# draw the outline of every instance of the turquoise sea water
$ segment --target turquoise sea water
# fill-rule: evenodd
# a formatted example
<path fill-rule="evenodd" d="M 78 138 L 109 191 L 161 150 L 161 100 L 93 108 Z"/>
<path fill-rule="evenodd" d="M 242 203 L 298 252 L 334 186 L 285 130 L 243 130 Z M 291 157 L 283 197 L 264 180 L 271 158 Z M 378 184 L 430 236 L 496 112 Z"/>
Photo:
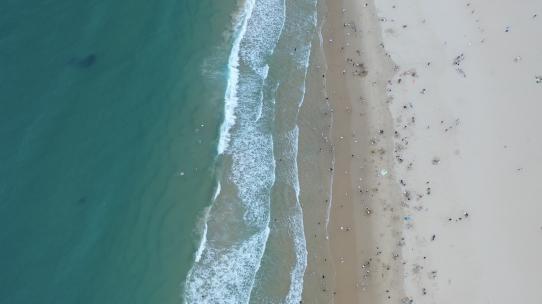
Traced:
<path fill-rule="evenodd" d="M 304 97 L 311 42 L 316 24 L 316 0 L 224 0 L 96 1 L 78 2 L 62 0 L 7 1 L 0 4 L 0 303 L 300 303 L 307 258 L 297 167 L 298 135 L 297 116 Z"/>
<path fill-rule="evenodd" d="M 6 1 L 0 1 L 0 303 L 181 303 L 183 281 L 192 264 L 199 236 L 195 231 L 202 209 L 211 202 L 214 180 L 213 167 L 223 108 L 224 77 L 229 49 L 224 33 L 231 29 L 231 15 L 237 7 L 235 0 L 85 1 L 52 0 Z"/>

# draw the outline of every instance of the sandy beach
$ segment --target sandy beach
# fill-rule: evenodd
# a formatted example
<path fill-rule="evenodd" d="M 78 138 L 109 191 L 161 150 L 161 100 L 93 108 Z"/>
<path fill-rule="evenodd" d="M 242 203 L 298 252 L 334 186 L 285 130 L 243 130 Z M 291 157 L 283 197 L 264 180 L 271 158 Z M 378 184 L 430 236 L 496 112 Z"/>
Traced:
<path fill-rule="evenodd" d="M 542 179 L 542 140 L 537 123 L 542 99 L 542 37 L 542 2 L 444 1 L 413 0 L 408 2 L 389 0 L 363 1 L 344 0 L 339 1 L 321 1 L 319 11 L 321 35 L 318 43 L 313 43 L 308 99 L 300 115 L 321 117 L 321 125 L 307 124 L 300 134 L 312 134 L 318 145 L 319 161 L 311 163 L 323 186 L 303 200 L 305 219 L 307 233 L 315 231 L 313 244 L 308 238 L 309 259 L 303 303 L 542 303 L 539 274 L 542 270 L 542 205 L 536 191 L 538 180 Z"/>

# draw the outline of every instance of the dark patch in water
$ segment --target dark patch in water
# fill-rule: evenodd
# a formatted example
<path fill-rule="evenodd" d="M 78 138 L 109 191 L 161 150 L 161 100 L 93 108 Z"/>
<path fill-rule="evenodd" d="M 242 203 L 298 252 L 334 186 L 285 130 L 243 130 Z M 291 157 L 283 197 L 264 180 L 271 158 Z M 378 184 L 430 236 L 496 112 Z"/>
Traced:
<path fill-rule="evenodd" d="M 88 68 L 95 64 L 97 57 L 94 53 L 92 53 L 82 58 L 74 57 L 70 59 L 68 63 L 79 68 Z"/>

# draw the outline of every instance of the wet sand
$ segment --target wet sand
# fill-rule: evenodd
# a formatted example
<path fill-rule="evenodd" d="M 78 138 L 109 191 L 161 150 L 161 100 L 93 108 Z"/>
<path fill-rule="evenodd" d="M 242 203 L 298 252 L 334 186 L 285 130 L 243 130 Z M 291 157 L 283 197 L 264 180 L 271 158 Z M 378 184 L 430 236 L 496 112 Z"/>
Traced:
<path fill-rule="evenodd" d="M 393 74 L 393 64 L 380 46 L 381 34 L 373 6 L 362 7 L 355 0 L 321 2 L 319 7 L 321 27 L 320 45 L 313 45 L 313 56 L 310 74 L 309 92 L 305 108 L 315 104 L 328 105 L 319 114 L 321 119 L 329 124 L 321 129 L 318 142 L 322 160 L 319 165 L 323 183 L 332 182 L 331 191 L 321 191 L 323 195 L 317 199 L 323 201 L 324 213 L 320 215 L 320 224 L 326 223 L 321 235 L 314 235 L 314 243 L 323 242 L 327 245 L 324 256 L 319 250 L 320 257 L 309 262 L 305 283 L 304 303 L 367 303 L 379 298 L 399 300 L 403 298 L 402 277 L 403 271 L 398 244 L 402 240 L 400 188 L 394 177 L 393 154 L 393 126 L 386 89 L 387 81 Z M 315 220 L 309 214 L 313 203 L 304 199 L 305 223 Z M 309 250 L 317 247 L 308 243 Z"/>
<path fill-rule="evenodd" d="M 372 303 L 378 299 L 399 300 L 403 298 L 402 277 L 403 269 L 398 245 L 402 238 L 400 192 L 394 177 L 393 154 L 393 125 L 386 91 L 387 79 L 393 75 L 393 65 L 380 45 L 381 41 L 379 25 L 372 4 L 362 5 L 356 1 L 328 2 L 327 18 L 328 26 L 324 31 L 326 57 L 329 63 L 328 80 L 328 92 L 333 103 L 336 122 L 333 128 L 333 134 L 336 162 L 330 225 L 330 240 L 336 273 L 334 303 Z"/>
<path fill-rule="evenodd" d="M 538 181 L 542 179 L 542 138 L 539 134 L 538 117 L 542 109 L 542 41 L 532 37 L 542 37 L 542 3 L 495 3 L 490 1 L 433 3 L 425 0 L 414 0 L 407 3 L 393 0 L 361 1 L 320 1 L 319 16 L 322 36 L 314 43 L 307 98 L 301 113 L 301 155 L 306 155 L 300 166 L 302 189 L 310 189 L 302 195 L 309 255 L 303 303 L 542 303 L 538 274 L 542 271 L 542 222 L 539 218 L 542 208 L 536 191 Z"/>

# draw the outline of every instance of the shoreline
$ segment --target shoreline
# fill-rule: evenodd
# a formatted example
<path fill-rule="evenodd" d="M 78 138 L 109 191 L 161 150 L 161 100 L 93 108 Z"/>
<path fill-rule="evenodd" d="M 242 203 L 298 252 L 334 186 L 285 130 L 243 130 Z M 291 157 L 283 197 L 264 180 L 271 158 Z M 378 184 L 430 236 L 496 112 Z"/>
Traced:
<path fill-rule="evenodd" d="M 300 130 L 299 141 L 299 179 L 301 188 L 300 201 L 302 205 L 308 254 L 308 261 L 304 279 L 303 294 L 303 303 L 333 303 L 332 293 L 334 281 L 334 273 L 328 239 L 329 239 L 328 225 L 333 175 L 330 174 L 330 170 L 333 166 L 333 152 L 329 149 L 330 145 L 333 116 L 331 105 L 326 97 L 326 79 L 322 77 L 322 73 L 326 73 L 327 65 L 323 52 L 323 47 L 321 31 L 323 25 L 320 16 L 321 7 L 319 3 L 317 26 L 311 47 L 311 55 L 306 82 L 306 90 L 305 101 L 300 109 L 298 120 L 298 125 Z"/>
<path fill-rule="evenodd" d="M 402 265 L 397 257 L 402 236 L 400 198 L 400 189 L 394 177 L 393 154 L 393 125 L 387 102 L 387 80 L 393 73 L 393 65 L 380 46 L 381 33 L 373 4 L 363 8 L 354 0 L 345 0 L 341 2 L 319 1 L 320 46 L 313 42 L 313 47 L 320 47 L 311 60 L 307 100 L 306 104 L 328 104 L 328 110 L 320 110 L 319 116 L 328 120 L 329 126 L 321 128 L 319 146 L 321 155 L 319 179 L 311 179 L 312 183 L 332 183 L 331 188 L 320 192 L 319 201 L 324 201 L 327 215 L 312 211 L 307 200 L 303 200 L 306 223 L 316 220 L 329 222 L 324 232 L 319 226 L 317 230 L 306 224 L 307 235 L 313 235 L 327 244 L 317 247 L 308 240 L 308 248 L 321 259 L 309 259 L 303 299 L 305 303 L 369 303 L 380 297 L 404 299 L 402 283 Z M 301 112 L 301 118 L 314 119 L 314 114 Z M 309 139 L 311 130 L 302 129 L 302 137 Z"/>

